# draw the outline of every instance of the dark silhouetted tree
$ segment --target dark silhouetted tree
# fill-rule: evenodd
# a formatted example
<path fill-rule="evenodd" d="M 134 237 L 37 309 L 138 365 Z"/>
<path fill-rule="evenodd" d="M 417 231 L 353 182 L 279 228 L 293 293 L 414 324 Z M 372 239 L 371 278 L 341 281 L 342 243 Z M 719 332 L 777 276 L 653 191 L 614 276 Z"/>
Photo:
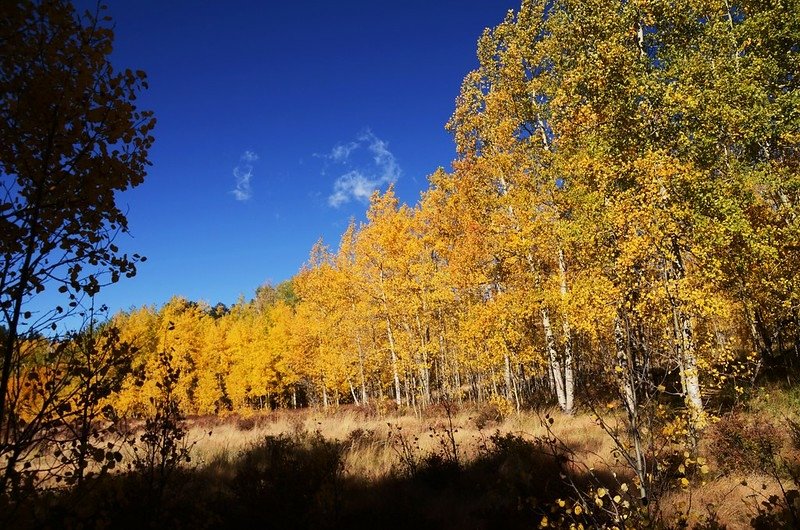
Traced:
<path fill-rule="evenodd" d="M 117 193 L 141 183 L 145 177 L 155 120 L 151 111 L 138 110 L 135 103 L 137 93 L 147 86 L 144 72 L 127 70 L 115 71 L 109 61 L 114 36 L 107 17 L 100 16 L 104 8 L 78 15 L 70 3 L 62 0 L 2 2 L 0 3 L 0 187 L 0 325 L 7 330 L 2 336 L 0 388 L 0 453 L 17 443 L 13 436 L 20 418 L 9 397 L 11 375 L 31 360 L 25 359 L 22 346 L 25 338 L 56 327 L 57 321 L 80 310 L 81 298 L 94 296 L 103 285 L 135 275 L 137 262 L 145 258 L 123 254 L 114 243 L 115 236 L 128 230 L 126 216 L 116 203 Z M 30 302 L 47 288 L 57 289 L 64 297 L 64 304 L 35 312 Z"/>

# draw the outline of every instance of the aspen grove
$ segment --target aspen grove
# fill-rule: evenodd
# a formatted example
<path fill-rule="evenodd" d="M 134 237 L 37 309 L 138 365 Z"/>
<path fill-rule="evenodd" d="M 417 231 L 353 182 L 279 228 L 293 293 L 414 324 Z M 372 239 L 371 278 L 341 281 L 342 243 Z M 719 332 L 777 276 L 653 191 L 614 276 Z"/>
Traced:
<path fill-rule="evenodd" d="M 179 395 L 185 412 L 202 414 L 286 406 L 378 403 L 420 409 L 440 401 L 501 401 L 514 408 L 554 402 L 569 415 L 582 403 L 617 402 L 635 419 L 640 402 L 664 394 L 685 411 L 694 430 L 704 428 L 706 403 L 740 396 L 759 375 L 790 373 L 798 364 L 798 278 L 800 159 L 799 67 L 800 5 L 794 0 L 779 3 L 698 1 L 672 2 L 526 1 L 497 27 L 486 30 L 478 43 L 479 67 L 465 77 L 449 126 L 458 152 L 451 171 L 437 169 L 417 205 L 400 204 L 392 189 L 372 195 L 365 223 L 350 223 L 336 249 L 317 242 L 306 265 L 286 284 L 260 287 L 255 298 L 227 308 L 175 298 L 160 309 L 146 307 L 113 317 L 124 339 L 139 348 L 133 371 L 122 390 L 111 398 L 119 409 L 141 414 L 147 407 L 159 351 L 173 349 L 180 372 Z"/>

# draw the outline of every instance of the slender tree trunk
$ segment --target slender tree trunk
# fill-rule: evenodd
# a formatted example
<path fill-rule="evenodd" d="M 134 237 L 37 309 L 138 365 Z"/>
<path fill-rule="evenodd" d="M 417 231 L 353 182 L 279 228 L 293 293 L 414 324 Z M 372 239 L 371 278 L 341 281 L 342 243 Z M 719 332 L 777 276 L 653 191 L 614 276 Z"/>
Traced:
<path fill-rule="evenodd" d="M 548 354 L 550 369 L 555 388 L 554 388 L 559 405 L 562 410 L 567 412 L 567 403 L 565 391 L 564 380 L 561 364 L 557 352 L 555 338 L 552 329 L 548 309 L 542 306 L 541 311 L 542 323 L 544 328 L 546 347 Z"/>
<path fill-rule="evenodd" d="M 745 309 L 746 317 L 750 326 L 754 346 L 759 353 L 766 359 L 772 358 L 773 354 L 773 345 L 772 340 L 761 315 L 761 311 L 756 307 L 751 311 L 747 300 L 743 300 L 743 305 Z"/>
<path fill-rule="evenodd" d="M 690 316 L 681 308 L 681 303 L 670 289 L 669 284 L 670 279 L 679 280 L 685 277 L 685 270 L 680 250 L 676 241 L 673 240 L 673 249 L 672 262 L 665 272 L 665 276 L 668 298 L 672 307 L 673 321 L 673 332 L 676 354 L 680 366 L 682 389 L 687 406 L 690 410 L 691 426 L 697 430 L 701 429 L 700 420 L 703 412 L 696 353 Z"/>
<path fill-rule="evenodd" d="M 410 407 L 411 403 L 411 390 L 409 386 L 409 378 L 408 371 L 404 369 L 404 375 L 403 382 L 405 391 L 405 395 L 406 407 Z"/>
<path fill-rule="evenodd" d="M 614 334 L 617 353 L 617 371 L 620 388 L 628 417 L 630 434 L 634 452 L 633 459 L 633 466 L 638 478 L 641 499 L 647 499 L 647 473 L 646 462 L 641 435 L 641 427 L 639 423 L 638 402 L 636 391 L 636 362 L 625 338 L 625 332 L 623 331 L 621 318 L 617 315 L 614 320 Z"/>
<path fill-rule="evenodd" d="M 394 336 L 389 315 L 389 311 L 386 293 L 383 286 L 384 278 L 384 272 L 382 268 L 380 271 L 379 278 L 381 290 L 381 298 L 385 315 L 385 319 L 389 343 L 390 349 L 391 361 L 395 390 L 395 400 L 398 407 L 402 404 L 402 399 L 400 382 L 398 370 L 398 360 L 395 345 Z"/>
<path fill-rule="evenodd" d="M 439 358 L 437 376 L 438 393 L 437 394 L 437 402 L 441 401 L 442 395 L 449 396 L 452 394 L 450 387 L 450 372 L 448 364 L 447 343 L 445 336 L 445 327 L 444 318 L 439 310 L 437 313 L 439 326 L 438 333 Z"/>
<path fill-rule="evenodd" d="M 574 374 L 573 343 L 571 329 L 567 312 L 564 311 L 562 317 L 562 329 L 564 336 L 564 354 L 563 365 L 564 375 L 564 411 L 571 415 L 573 412 L 574 394 Z M 558 249 L 560 284 L 560 291 L 562 299 L 566 299 L 567 294 L 566 267 L 563 250 Z"/>
<path fill-rule="evenodd" d="M 685 313 L 681 312 L 681 334 L 683 346 L 683 363 L 685 374 L 685 385 L 684 392 L 686 393 L 687 401 L 695 418 L 703 412 L 703 406 L 700 389 L 696 352 L 693 337 L 691 322 L 690 318 Z"/>
<path fill-rule="evenodd" d="M 505 393 L 507 399 L 511 399 L 512 387 L 511 363 L 508 354 L 504 354 L 504 373 Z"/>
<path fill-rule="evenodd" d="M 355 390 L 349 377 L 348 376 L 347 380 L 354 402 L 355 405 L 357 406 L 361 405 L 359 400 Z"/>
<path fill-rule="evenodd" d="M 401 389 L 397 363 L 398 365 L 393 333 L 389 317 L 387 315 L 386 322 L 390 351 L 395 393 L 395 401 L 399 407 L 402 403 Z"/>
<path fill-rule="evenodd" d="M 456 358 L 454 361 L 454 384 L 455 386 L 454 391 L 459 404 L 463 404 L 463 398 L 461 390 L 462 385 L 461 378 L 460 367 Z"/>
<path fill-rule="evenodd" d="M 430 370 L 428 366 L 428 360 L 427 349 L 428 347 L 427 330 L 423 330 L 422 323 L 418 311 L 415 316 L 416 318 L 417 332 L 420 338 L 421 352 L 422 361 L 420 368 L 420 381 L 422 388 L 421 396 L 423 405 L 429 404 L 431 400 L 430 389 Z"/>
<path fill-rule="evenodd" d="M 359 333 L 357 331 L 356 338 L 359 362 L 359 372 L 360 386 L 361 400 L 366 406 L 367 402 L 366 383 L 364 369 L 364 357 L 363 350 Z"/>
<path fill-rule="evenodd" d="M 429 395 L 429 387 L 427 371 L 424 365 L 419 367 L 420 387 L 420 406 L 426 406 L 430 402 Z M 425 363 L 424 356 L 422 362 Z"/>
<path fill-rule="evenodd" d="M 19 272 L 19 277 L 13 299 L 13 306 L 8 324 L 2 355 L 3 364 L 0 379 L 0 439 L 4 445 L 9 443 L 10 430 L 8 424 L 8 398 L 9 384 L 14 356 L 17 345 L 19 321 L 22 314 L 22 302 L 31 280 L 33 259 L 37 247 L 36 242 L 40 225 L 40 208 L 44 191 L 42 186 L 38 186 L 36 192 L 34 206 L 27 220 L 30 227 L 30 231 L 26 244 L 25 258 Z M 53 135 L 51 134 L 48 145 L 52 145 Z M 49 148 L 45 159 L 49 158 Z"/>
<path fill-rule="evenodd" d="M 510 400 L 513 398 L 517 412 L 520 412 L 520 402 L 518 386 L 512 370 L 510 358 L 508 354 L 504 354 L 504 376 L 506 388 L 506 399 Z"/>

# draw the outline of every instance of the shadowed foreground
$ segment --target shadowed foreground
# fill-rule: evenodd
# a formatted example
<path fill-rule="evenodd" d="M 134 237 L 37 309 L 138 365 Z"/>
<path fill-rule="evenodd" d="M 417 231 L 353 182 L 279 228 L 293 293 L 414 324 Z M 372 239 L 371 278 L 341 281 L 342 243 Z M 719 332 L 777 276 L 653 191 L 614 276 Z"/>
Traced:
<path fill-rule="evenodd" d="M 651 470 L 660 478 L 651 486 L 652 498 L 642 504 L 632 471 L 619 456 L 616 446 L 591 415 L 514 414 L 505 419 L 495 409 L 461 410 L 446 407 L 428 416 L 380 415 L 365 409 L 345 408 L 322 415 L 311 411 L 280 411 L 246 417 L 196 417 L 186 422 L 131 425 L 130 440 L 137 443 L 120 446 L 120 466 L 88 468 L 85 479 L 64 487 L 63 482 L 40 482 L 37 488 L 22 481 L 0 501 L 0 529 L 147 528 L 390 528 L 605 528 L 791 528 L 799 513 L 800 423 L 774 421 L 795 408 L 794 393 L 775 391 L 769 402 L 753 399 L 750 412 L 727 415 L 706 431 L 694 457 L 686 458 L 665 447 Z"/>
<path fill-rule="evenodd" d="M 364 442 L 356 439 L 345 442 L 329 441 L 318 434 L 267 437 L 230 460 L 221 458 L 191 469 L 176 469 L 164 483 L 148 480 L 139 472 L 97 478 L 76 491 L 61 494 L 52 492 L 25 500 L 11 515 L 14 528 L 147 528 L 160 527 L 187 528 L 409 528 L 534 528 L 556 499 L 570 497 L 571 488 L 563 478 L 568 472 L 568 459 L 554 446 L 508 434 L 492 436 L 478 458 L 463 466 L 447 454 L 431 454 L 418 460 L 409 452 L 403 468 L 390 477 L 375 481 L 344 476 L 342 458 L 347 447 Z M 585 477 L 572 476 L 577 485 L 585 482 Z"/>

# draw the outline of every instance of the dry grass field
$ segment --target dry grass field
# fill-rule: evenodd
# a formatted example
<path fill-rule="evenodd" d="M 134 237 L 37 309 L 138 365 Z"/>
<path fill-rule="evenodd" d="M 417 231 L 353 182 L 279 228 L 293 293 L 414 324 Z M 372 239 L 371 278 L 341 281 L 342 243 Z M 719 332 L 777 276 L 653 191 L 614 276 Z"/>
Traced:
<path fill-rule="evenodd" d="M 459 459 L 463 462 L 474 460 L 496 432 L 514 435 L 532 441 L 548 434 L 544 418 L 545 414 L 554 419 L 550 429 L 556 437 L 575 450 L 583 462 L 590 466 L 600 466 L 612 460 L 613 443 L 589 415 L 569 417 L 555 410 L 540 414 L 526 412 L 503 418 L 496 416 L 488 418 L 486 411 L 470 408 L 455 410 L 449 419 L 443 407 L 434 407 L 423 416 L 401 415 L 377 415 L 362 408 L 347 406 L 325 412 L 320 410 L 281 410 L 262 415 L 218 417 L 198 417 L 190 419 L 187 439 L 193 444 L 192 452 L 199 464 L 220 460 L 235 459 L 238 454 L 265 438 L 306 433 L 318 433 L 325 439 L 342 443 L 345 448 L 344 470 L 348 475 L 380 480 L 398 473 L 403 464 L 400 440 L 407 442 L 409 451 L 419 458 L 440 452 L 444 441 L 450 443 L 450 432 L 456 445 Z"/>
<path fill-rule="evenodd" d="M 548 526 L 560 528 L 600 527 L 730 529 L 791 527 L 792 510 L 785 509 L 797 486 L 789 473 L 800 459 L 799 433 L 777 427 L 797 425 L 780 421 L 796 418 L 796 398 L 779 393 L 769 398 L 757 397 L 746 411 L 722 418 L 707 429 L 695 451 L 695 473 L 663 473 L 662 487 L 645 506 L 639 501 L 633 470 L 620 458 L 617 444 L 588 411 L 570 417 L 555 410 L 500 413 L 495 406 L 431 406 L 421 415 L 350 406 L 327 409 L 278 410 L 262 414 L 189 417 L 179 427 L 175 446 L 169 449 L 166 439 L 159 442 L 169 458 L 142 463 L 143 444 L 125 446 L 123 464 L 74 488 L 49 488 L 2 515 L 9 528 L 355 528 L 534 528 Z M 142 425 L 136 425 L 132 439 L 141 441 Z"/>
<path fill-rule="evenodd" d="M 380 415 L 363 408 L 349 406 L 328 410 L 284 410 L 246 417 L 199 417 L 190 419 L 187 439 L 192 443 L 192 454 L 197 465 L 220 469 L 234 464 L 242 455 L 268 438 L 297 437 L 312 434 L 337 444 L 342 448 L 342 477 L 347 480 L 375 484 L 386 483 L 413 472 L 412 466 L 420 466 L 429 457 L 456 458 L 463 467 L 483 459 L 491 449 L 493 436 L 510 436 L 533 443 L 543 439 L 554 439 L 569 452 L 570 465 L 576 473 L 590 469 L 601 480 L 610 475 L 617 481 L 631 483 L 632 472 L 616 455 L 614 442 L 590 414 L 567 416 L 558 411 L 513 413 L 503 418 L 486 410 L 466 407 L 452 410 L 450 415 L 443 407 L 434 408 L 422 416 L 391 414 Z M 772 495 L 781 495 L 781 484 L 766 470 L 748 469 L 721 469 L 716 460 L 714 440 L 707 440 L 700 448 L 701 457 L 709 462 L 710 471 L 702 481 L 693 481 L 690 487 L 668 489 L 661 499 L 661 520 L 666 526 L 684 520 L 689 527 L 712 528 L 716 524 L 729 529 L 750 528 L 760 505 Z M 531 482 L 549 483 L 559 478 L 544 475 L 543 469 L 518 469 L 513 471 Z M 499 477 L 509 479 L 510 468 L 521 463 L 513 460 L 496 469 Z"/>

